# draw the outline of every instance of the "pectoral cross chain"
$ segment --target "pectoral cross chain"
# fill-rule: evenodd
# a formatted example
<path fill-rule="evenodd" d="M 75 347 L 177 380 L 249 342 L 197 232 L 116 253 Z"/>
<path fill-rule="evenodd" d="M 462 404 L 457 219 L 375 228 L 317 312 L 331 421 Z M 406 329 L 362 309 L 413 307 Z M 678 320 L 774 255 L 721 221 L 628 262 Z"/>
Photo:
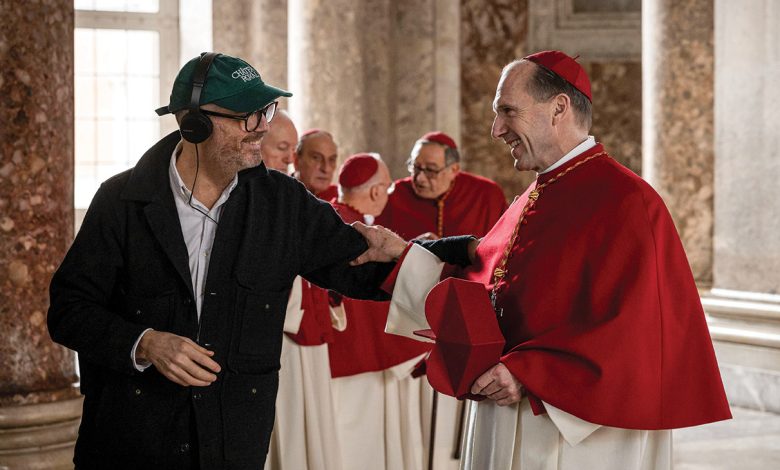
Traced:
<path fill-rule="evenodd" d="M 497 293 L 494 289 L 490 294 L 490 300 L 493 308 L 496 313 L 497 317 L 501 318 L 502 316 L 503 318 L 503 308 L 497 308 Z"/>

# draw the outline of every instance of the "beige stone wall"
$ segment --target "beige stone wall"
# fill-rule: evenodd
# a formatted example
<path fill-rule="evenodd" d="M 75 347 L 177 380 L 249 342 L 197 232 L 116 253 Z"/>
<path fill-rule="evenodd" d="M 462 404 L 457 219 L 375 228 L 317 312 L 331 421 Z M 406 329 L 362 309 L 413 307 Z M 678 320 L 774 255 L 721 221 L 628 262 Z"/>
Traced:
<path fill-rule="evenodd" d="M 514 170 L 508 148 L 502 141 L 495 141 L 490 135 L 493 118 L 492 103 L 502 68 L 506 64 L 528 53 L 525 47 L 527 34 L 527 0 L 461 0 L 461 9 L 461 145 L 465 168 L 469 171 L 491 178 L 500 184 L 509 200 L 524 190 L 536 176 L 532 172 L 519 173 Z"/>

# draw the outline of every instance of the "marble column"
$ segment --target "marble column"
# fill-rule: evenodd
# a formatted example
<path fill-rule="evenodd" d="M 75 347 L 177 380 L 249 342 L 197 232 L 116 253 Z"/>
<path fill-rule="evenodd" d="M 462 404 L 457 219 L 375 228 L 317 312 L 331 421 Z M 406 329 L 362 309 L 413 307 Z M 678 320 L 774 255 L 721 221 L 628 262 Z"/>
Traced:
<path fill-rule="evenodd" d="M 283 88 L 287 86 L 287 70 L 288 0 L 221 0 L 212 2 L 213 47 L 216 51 L 239 57 L 256 67 L 266 83 Z"/>
<path fill-rule="evenodd" d="M 659 0 L 642 2 L 643 155 L 642 176 L 655 187 L 664 199 L 671 212 L 685 247 L 692 270 L 698 283 L 706 286 L 712 283 L 713 189 L 714 145 L 713 124 L 714 106 L 713 102 L 714 54 L 713 38 L 714 16 L 712 0 Z"/>
<path fill-rule="evenodd" d="M 779 42 L 780 4 L 773 0 L 747 0 L 740 2 L 715 0 L 715 155 L 715 210 L 713 288 L 702 300 L 708 314 L 727 394 L 732 405 L 780 413 L 780 237 L 780 138 L 776 116 L 780 101 L 776 78 L 780 73 Z"/>
<path fill-rule="evenodd" d="M 295 95 L 290 101 L 291 114 L 302 130 L 315 127 L 330 130 L 338 144 L 340 161 L 352 153 L 363 151 L 377 151 L 385 157 L 393 153 L 392 123 L 396 109 L 392 104 L 391 78 L 392 4 L 391 0 L 334 0 L 325 2 L 317 0 L 289 0 L 289 16 L 296 19 L 289 31 L 289 86 Z"/>
<path fill-rule="evenodd" d="M 459 135 L 459 73 L 458 7 L 445 0 L 372 0 L 350 1 L 289 0 L 289 30 L 289 88 L 295 95 L 290 101 L 291 114 L 301 129 L 316 127 L 332 131 L 339 146 L 339 156 L 342 160 L 353 152 L 376 151 L 382 155 L 395 178 L 407 175 L 404 164 L 415 140 L 425 132 L 436 129 Z"/>
<path fill-rule="evenodd" d="M 0 352 L 0 468 L 67 468 L 70 464 L 81 408 L 73 353 L 51 342 L 47 331 L 48 283 L 73 237 L 73 46 L 74 16 L 72 0 L 51 0 L 32 2 L 0 0 L 0 33 L 0 129 L 0 293 L 0 329 L 3 333 Z"/>

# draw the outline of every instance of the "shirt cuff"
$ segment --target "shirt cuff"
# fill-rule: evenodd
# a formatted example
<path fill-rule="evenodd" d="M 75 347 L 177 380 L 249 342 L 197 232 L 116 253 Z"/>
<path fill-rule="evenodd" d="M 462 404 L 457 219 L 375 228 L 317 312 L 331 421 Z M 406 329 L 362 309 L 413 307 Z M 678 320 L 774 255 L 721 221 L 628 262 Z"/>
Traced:
<path fill-rule="evenodd" d="M 141 339 L 148 331 L 153 330 L 152 328 L 146 328 L 139 336 L 135 342 L 131 350 L 131 360 L 134 367 L 137 371 L 142 372 L 152 365 L 151 362 L 147 361 L 138 362 L 136 359 L 136 350 L 139 344 Z"/>

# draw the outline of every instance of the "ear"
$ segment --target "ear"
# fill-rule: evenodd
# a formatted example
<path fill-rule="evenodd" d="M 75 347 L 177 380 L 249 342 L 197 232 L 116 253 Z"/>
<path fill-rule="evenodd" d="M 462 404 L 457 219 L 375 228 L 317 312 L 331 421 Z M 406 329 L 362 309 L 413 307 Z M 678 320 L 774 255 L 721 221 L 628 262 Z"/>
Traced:
<path fill-rule="evenodd" d="M 298 171 L 298 166 L 299 156 L 297 152 L 293 151 L 292 153 L 293 159 L 292 157 L 293 168 L 294 166 L 294 171 Z"/>
<path fill-rule="evenodd" d="M 379 184 L 375 184 L 370 187 L 369 192 L 369 196 L 372 201 L 374 201 L 378 200 L 381 187 Z"/>
<path fill-rule="evenodd" d="M 458 162 L 456 163 L 455 163 L 451 166 L 453 175 L 457 175 L 459 173 L 460 169 L 460 163 Z"/>
<path fill-rule="evenodd" d="M 552 98 L 552 124 L 555 125 L 559 124 L 571 111 L 571 103 L 569 97 L 564 93 L 560 93 Z"/>

